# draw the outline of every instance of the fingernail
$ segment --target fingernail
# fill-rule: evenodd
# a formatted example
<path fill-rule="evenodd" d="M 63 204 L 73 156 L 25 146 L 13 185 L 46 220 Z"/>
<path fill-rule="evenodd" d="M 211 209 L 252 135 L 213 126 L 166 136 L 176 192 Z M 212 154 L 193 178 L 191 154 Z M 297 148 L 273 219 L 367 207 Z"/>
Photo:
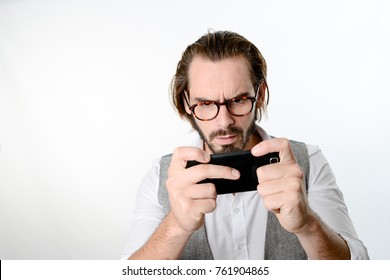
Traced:
<path fill-rule="evenodd" d="M 252 148 L 252 154 L 256 154 L 259 153 L 260 149 L 258 146 L 256 146 Z"/>
<path fill-rule="evenodd" d="M 232 173 L 235 178 L 239 178 L 240 176 L 240 174 L 238 170 L 234 169 L 232 169 Z"/>

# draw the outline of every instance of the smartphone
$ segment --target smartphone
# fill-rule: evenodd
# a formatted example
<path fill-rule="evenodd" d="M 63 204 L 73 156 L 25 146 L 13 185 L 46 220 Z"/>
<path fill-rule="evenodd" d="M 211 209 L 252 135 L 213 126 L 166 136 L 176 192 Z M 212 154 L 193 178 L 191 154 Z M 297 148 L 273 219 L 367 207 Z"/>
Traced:
<path fill-rule="evenodd" d="M 206 164 L 210 164 L 228 166 L 237 169 L 240 173 L 240 178 L 236 180 L 208 178 L 197 183 L 205 183 L 210 182 L 214 184 L 216 188 L 217 194 L 233 193 L 257 190 L 258 181 L 256 171 L 258 167 L 280 162 L 279 153 L 275 152 L 263 156 L 257 157 L 253 156 L 250 151 L 236 151 L 238 152 L 233 152 L 218 154 L 211 154 L 211 160 Z M 200 164 L 205 164 L 195 161 L 188 161 L 186 168 L 188 168 Z"/>

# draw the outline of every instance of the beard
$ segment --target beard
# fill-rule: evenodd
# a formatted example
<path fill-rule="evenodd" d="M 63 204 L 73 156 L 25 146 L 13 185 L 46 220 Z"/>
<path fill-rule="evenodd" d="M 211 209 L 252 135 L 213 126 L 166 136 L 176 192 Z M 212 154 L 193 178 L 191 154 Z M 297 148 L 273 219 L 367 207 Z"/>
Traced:
<path fill-rule="evenodd" d="M 239 151 L 243 150 L 247 143 L 248 143 L 251 136 L 256 130 L 255 118 L 253 118 L 249 127 L 246 132 L 240 128 L 234 126 L 230 126 L 225 129 L 221 129 L 216 131 L 211 132 L 207 138 L 194 120 L 192 122 L 193 128 L 198 132 L 201 138 L 208 147 L 212 152 L 213 154 L 217 154 L 229 152 Z M 231 135 L 232 134 L 237 135 L 238 140 L 231 144 L 227 145 L 217 145 L 212 143 L 212 140 L 219 136 Z"/>

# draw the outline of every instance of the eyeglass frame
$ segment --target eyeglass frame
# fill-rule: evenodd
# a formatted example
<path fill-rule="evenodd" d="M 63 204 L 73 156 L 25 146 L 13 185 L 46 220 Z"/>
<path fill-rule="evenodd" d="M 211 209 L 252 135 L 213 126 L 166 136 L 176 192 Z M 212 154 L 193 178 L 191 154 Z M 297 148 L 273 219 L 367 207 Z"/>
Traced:
<path fill-rule="evenodd" d="M 228 111 L 231 115 L 239 117 L 244 116 L 245 116 L 251 113 L 253 109 L 253 104 L 256 102 L 258 93 L 260 86 L 257 87 L 256 93 L 254 97 L 248 96 L 235 97 L 230 99 L 228 99 L 222 102 L 214 101 L 201 101 L 193 105 L 189 105 L 189 101 L 187 98 L 187 93 L 189 98 L 189 94 L 185 89 L 184 92 L 184 98 L 188 106 L 188 108 L 195 117 L 196 118 L 201 121 L 210 121 L 214 119 L 218 116 L 220 109 L 221 106 L 225 105 Z M 241 99 L 243 98 L 248 99 L 252 102 L 250 111 L 248 113 L 241 115 L 237 115 L 231 112 L 228 105 L 230 102 L 236 99 Z M 195 113 L 195 109 L 200 103 L 204 103 L 205 102 L 209 102 L 217 106 L 217 111 L 216 115 L 212 118 L 208 119 L 202 119 L 198 117 Z"/>

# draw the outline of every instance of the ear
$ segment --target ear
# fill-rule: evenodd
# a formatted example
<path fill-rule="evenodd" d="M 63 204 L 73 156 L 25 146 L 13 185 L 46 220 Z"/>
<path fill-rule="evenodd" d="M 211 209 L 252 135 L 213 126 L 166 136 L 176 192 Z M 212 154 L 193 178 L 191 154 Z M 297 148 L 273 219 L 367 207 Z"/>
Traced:
<path fill-rule="evenodd" d="M 187 114 L 191 115 L 192 113 L 190 109 L 189 108 L 188 101 L 189 103 L 189 93 L 188 95 L 187 91 L 184 90 L 183 95 L 183 101 L 184 105 L 183 103 L 186 113 L 187 111 Z"/>
<path fill-rule="evenodd" d="M 266 84 L 265 82 L 262 82 L 259 87 L 258 90 L 257 98 L 256 103 L 256 108 L 260 109 L 263 106 L 265 98 L 266 90 L 267 89 Z"/>
<path fill-rule="evenodd" d="M 192 112 L 191 111 L 186 103 L 187 102 L 184 102 L 184 106 L 185 110 L 188 115 L 191 115 Z"/>

